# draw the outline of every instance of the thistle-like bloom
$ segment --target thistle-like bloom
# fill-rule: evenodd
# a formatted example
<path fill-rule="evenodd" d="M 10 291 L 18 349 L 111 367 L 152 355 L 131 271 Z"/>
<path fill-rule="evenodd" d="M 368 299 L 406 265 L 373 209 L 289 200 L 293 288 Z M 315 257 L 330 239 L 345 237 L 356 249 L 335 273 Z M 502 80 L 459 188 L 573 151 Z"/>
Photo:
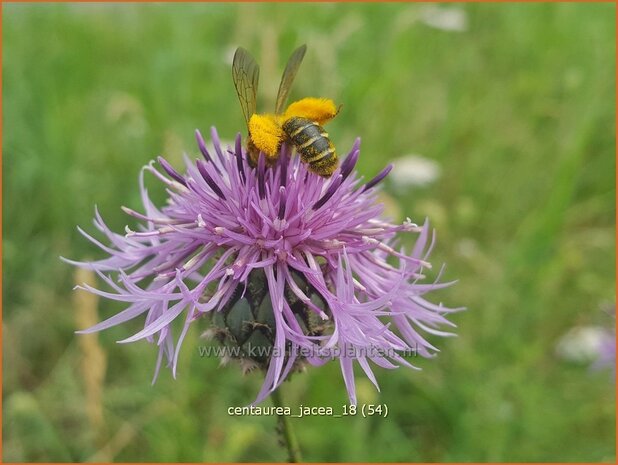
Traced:
<path fill-rule="evenodd" d="M 276 164 L 267 168 L 263 155 L 256 168 L 250 165 L 238 134 L 234 147 L 222 148 L 216 132 L 212 130 L 213 153 L 209 153 L 198 130 L 195 135 L 203 158 L 193 162 L 185 156 L 186 172 L 180 175 L 164 158 L 143 168 L 139 177 L 144 213 L 122 208 L 125 212 L 141 222 L 140 231 L 126 230 L 126 234 L 112 233 L 97 211 L 94 226 L 109 239 L 110 245 L 103 244 L 80 229 L 82 234 L 110 255 L 105 259 L 90 263 L 70 262 L 96 271 L 111 288 L 109 292 L 84 285 L 78 287 L 110 299 L 128 303 L 128 308 L 81 333 L 98 332 L 145 314 L 145 328 L 121 343 L 146 339 L 159 345 L 155 379 L 164 356 L 175 377 L 179 350 L 190 325 L 206 315 L 229 310 L 230 302 L 246 291 L 256 271 L 263 273 L 264 293 L 270 296 L 268 311 L 273 322 L 272 354 L 265 363 L 265 380 L 255 402 L 262 401 L 285 380 L 300 359 L 316 366 L 338 358 L 351 404 L 356 402 L 353 365 L 356 361 L 377 388 L 377 382 L 369 362 L 387 369 L 411 365 L 404 355 L 412 353 L 430 358 L 437 350 L 421 333 L 448 336 L 439 327 L 452 324 L 444 316 L 454 310 L 429 302 L 422 296 L 449 283 L 426 282 L 422 271 L 430 267 L 427 257 L 434 241 L 427 222 L 419 227 L 409 220 L 395 225 L 381 218 L 382 205 L 376 202 L 376 186 L 390 171 L 391 165 L 365 184 L 354 170 L 360 151 L 358 141 L 332 177 L 326 179 L 309 172 L 305 164 L 284 145 Z M 168 205 L 158 209 L 150 200 L 144 184 L 144 174 L 154 175 L 167 187 Z M 320 330 L 308 330 L 294 307 L 300 302 L 313 319 L 323 323 Z M 395 245 L 397 233 L 415 234 L 416 242 L 409 254 Z M 181 334 L 173 335 L 172 324 L 178 318 L 185 318 Z M 320 305 L 307 291 L 320 296 Z"/>

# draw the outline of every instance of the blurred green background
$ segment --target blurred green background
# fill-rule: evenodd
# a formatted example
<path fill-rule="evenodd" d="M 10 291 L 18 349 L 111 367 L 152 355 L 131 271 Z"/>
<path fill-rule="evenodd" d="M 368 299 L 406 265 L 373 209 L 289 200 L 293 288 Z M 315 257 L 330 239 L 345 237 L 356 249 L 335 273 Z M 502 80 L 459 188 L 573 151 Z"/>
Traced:
<path fill-rule="evenodd" d="M 434 361 L 417 360 L 423 372 L 378 370 L 381 394 L 359 375 L 359 401 L 389 404 L 388 418 L 293 418 L 306 461 L 615 461 L 615 386 L 610 373 L 559 357 L 555 345 L 573 326 L 614 326 L 615 278 L 615 4 L 152 4 L 102 5 L 4 4 L 3 9 L 3 305 L 3 461 L 283 461 L 287 455 L 278 444 L 273 417 L 229 417 L 226 408 L 251 403 L 261 383 L 258 376 L 243 377 L 236 366 L 220 367 L 217 360 L 198 357 L 200 327 L 194 326 L 183 347 L 177 381 L 166 371 L 150 386 L 157 351 L 149 344 L 118 345 L 114 343 L 138 330 L 139 321 L 86 339 L 72 332 L 122 308 L 71 292 L 76 271 L 58 259 L 59 255 L 82 259 L 102 256 L 74 230 L 77 223 L 93 233 L 91 219 L 95 203 L 111 227 L 120 232 L 128 220 L 119 206 L 140 207 L 137 178 L 139 168 L 160 153 L 180 168 L 182 151 L 197 156 L 192 131 L 216 125 L 225 140 L 245 129 L 230 76 L 231 55 L 238 44 L 252 50 L 262 67 L 260 108 L 271 108 L 285 58 L 302 42 L 310 47 L 291 96 L 328 95 L 345 106 L 328 128 L 334 142 L 344 154 L 358 135 L 363 139 L 359 170 L 370 178 L 391 159 L 415 153 L 436 163 L 442 175 L 427 185 L 385 183 L 385 200 L 393 216 L 431 219 L 439 235 L 432 262 L 447 263 L 446 279 L 460 279 L 458 284 L 434 297 L 452 306 L 464 305 L 470 309 L 455 316 L 459 338 L 433 340 L 443 351 Z M 342 406 L 347 399 L 337 363 L 297 376 L 284 386 L 288 405 Z"/>

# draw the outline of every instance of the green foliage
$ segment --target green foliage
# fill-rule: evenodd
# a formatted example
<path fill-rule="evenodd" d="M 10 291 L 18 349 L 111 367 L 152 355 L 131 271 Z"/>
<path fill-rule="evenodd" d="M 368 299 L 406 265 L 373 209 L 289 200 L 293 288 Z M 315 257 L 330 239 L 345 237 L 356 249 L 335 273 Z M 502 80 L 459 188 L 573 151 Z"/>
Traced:
<path fill-rule="evenodd" d="M 386 191 L 397 200 L 396 215 L 431 219 L 439 235 L 432 262 L 447 262 L 446 279 L 460 279 L 457 285 L 438 294 L 446 304 L 470 308 L 455 317 L 459 338 L 435 341 L 443 352 L 432 361 L 417 360 L 423 372 L 378 370 L 382 393 L 375 392 L 367 380 L 359 381 L 359 401 L 389 404 L 388 418 L 292 418 L 306 461 L 614 461 L 614 385 L 607 374 L 557 359 L 554 349 L 557 339 L 575 324 L 614 324 L 600 309 L 615 302 L 615 144 L 615 4 L 481 4 L 431 7 L 463 10 L 469 23 L 463 32 L 434 29 L 420 20 L 430 6 L 403 4 L 243 4 L 59 4 L 3 5 L 3 69 L 4 461 L 279 461 L 285 458 L 274 431 L 275 417 L 229 417 L 226 408 L 251 403 L 261 383 L 257 375 L 243 378 L 237 366 L 219 367 L 217 360 L 198 357 L 199 328 L 187 335 L 176 380 L 165 370 L 153 388 L 150 384 L 156 353 L 148 343 L 118 346 L 114 342 L 137 331 L 138 323 L 105 332 L 98 337 L 108 363 L 102 393 L 103 423 L 93 427 L 85 372 L 79 367 L 85 351 L 73 333 L 77 325 L 71 290 L 73 269 L 59 261 L 58 255 L 81 259 L 101 256 L 75 231 L 75 224 L 89 227 L 95 203 L 112 228 L 120 231 L 128 220 L 118 207 L 139 208 L 137 170 L 161 152 L 179 168 L 183 151 L 197 156 L 192 130 L 216 125 L 225 140 L 245 129 L 230 77 L 231 53 L 238 44 L 252 50 L 262 65 L 260 109 L 272 107 L 284 59 L 298 44 L 306 42 L 310 48 L 291 97 L 326 96 L 344 104 L 342 112 L 327 128 L 340 152 L 345 153 L 359 134 L 363 139 L 360 171 L 370 178 L 392 158 L 415 152 L 439 162 L 443 175 L 430 187 L 396 191 L 387 183 Z M 288 405 L 342 406 L 347 399 L 337 364 L 327 364 L 285 384 Z M 121 309 L 116 304 L 99 303 L 101 318 Z"/>

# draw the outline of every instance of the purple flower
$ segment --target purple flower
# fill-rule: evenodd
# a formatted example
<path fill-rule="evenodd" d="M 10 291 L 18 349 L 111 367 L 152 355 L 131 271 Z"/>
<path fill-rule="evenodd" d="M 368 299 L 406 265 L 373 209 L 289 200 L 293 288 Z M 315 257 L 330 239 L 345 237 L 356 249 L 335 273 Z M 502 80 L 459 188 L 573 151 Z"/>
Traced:
<path fill-rule="evenodd" d="M 610 368 L 613 373 L 615 379 L 616 363 L 616 338 L 615 334 L 610 334 L 609 331 L 607 335 L 602 342 L 599 349 L 598 357 L 593 367 L 598 369 L 603 368 Z"/>
<path fill-rule="evenodd" d="M 255 402 L 260 402 L 284 381 L 300 358 L 315 366 L 337 358 L 339 362 L 351 404 L 356 402 L 353 362 L 357 362 L 371 381 L 378 387 L 370 362 L 389 370 L 402 365 L 416 369 L 404 356 L 411 353 L 430 358 L 437 350 L 422 333 L 443 336 L 453 335 L 438 329 L 443 325 L 455 326 L 444 317 L 455 310 L 425 301 L 424 294 L 451 283 L 424 282 L 423 270 L 431 267 L 427 259 L 434 238 L 426 221 L 421 227 L 407 220 L 402 224 L 393 224 L 381 218 L 382 206 L 376 202 L 376 185 L 389 173 L 391 165 L 365 184 L 354 170 L 359 154 L 359 140 L 331 178 L 326 179 L 309 172 L 298 156 L 292 156 L 285 144 L 276 165 L 267 167 L 263 156 L 256 167 L 251 167 L 238 134 L 234 148 L 223 149 L 213 127 L 212 136 L 215 153 L 209 153 L 199 131 L 195 134 L 204 159 L 193 162 L 185 157 L 186 173 L 180 174 L 163 158 L 143 168 L 139 178 L 144 213 L 122 209 L 141 222 L 140 230 L 117 234 L 108 229 L 97 210 L 94 225 L 111 243 L 107 246 L 80 229 L 82 234 L 110 255 L 99 262 L 69 262 L 96 271 L 112 290 L 104 291 L 87 285 L 77 286 L 103 297 L 128 303 L 126 309 L 80 334 L 103 330 L 145 314 L 145 328 L 121 342 L 127 343 L 145 339 L 158 345 L 159 350 L 155 373 L 155 380 L 164 356 L 175 377 L 179 350 L 190 325 L 201 317 L 228 309 L 241 290 L 244 294 L 257 270 L 264 275 L 264 293 L 269 295 L 268 311 L 273 323 L 273 351 L 266 364 L 265 380 Z M 159 209 L 150 200 L 143 181 L 146 173 L 156 176 L 167 188 L 169 204 Z M 298 302 L 315 321 L 324 322 L 319 331 L 309 331 L 302 323 L 295 307 Z M 415 245 L 409 253 L 397 247 L 396 233 L 417 234 Z M 174 336 L 171 325 L 177 318 L 185 318 L 181 334 Z M 317 304 L 308 291 L 318 295 L 322 304 Z"/>

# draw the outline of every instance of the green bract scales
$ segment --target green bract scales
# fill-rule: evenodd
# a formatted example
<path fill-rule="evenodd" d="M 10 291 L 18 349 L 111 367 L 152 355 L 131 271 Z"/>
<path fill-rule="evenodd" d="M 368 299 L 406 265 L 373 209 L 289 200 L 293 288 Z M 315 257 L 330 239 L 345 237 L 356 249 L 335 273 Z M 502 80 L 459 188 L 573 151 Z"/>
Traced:
<path fill-rule="evenodd" d="M 213 332 L 208 332 L 227 349 L 224 357 L 250 362 L 246 368 L 260 367 L 266 369 L 274 350 L 276 328 L 272 302 L 269 293 L 268 282 L 262 269 L 251 271 L 246 284 L 238 284 L 229 300 L 221 311 L 212 313 Z M 302 333 L 307 336 L 322 336 L 329 328 L 318 314 L 299 298 L 286 284 L 284 292 L 285 299 L 294 315 Z M 329 310 L 323 298 L 298 271 L 290 271 L 295 283 L 314 305 L 327 314 Z M 286 347 L 286 353 L 290 348 L 289 342 Z M 297 363 L 303 360 L 301 356 Z"/>

